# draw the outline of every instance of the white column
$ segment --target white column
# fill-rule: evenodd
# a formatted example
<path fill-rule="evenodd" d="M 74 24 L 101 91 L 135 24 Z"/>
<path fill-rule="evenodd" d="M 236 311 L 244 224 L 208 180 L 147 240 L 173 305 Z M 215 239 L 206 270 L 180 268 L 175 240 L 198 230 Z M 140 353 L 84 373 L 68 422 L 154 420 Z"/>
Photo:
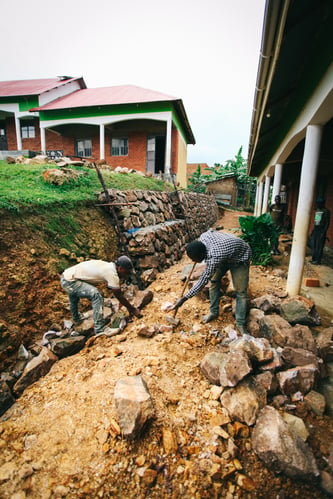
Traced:
<path fill-rule="evenodd" d="M 256 192 L 254 208 L 254 216 L 257 216 L 258 206 L 259 191 L 259 187 L 257 182 L 256 188 Z"/>
<path fill-rule="evenodd" d="M 322 126 L 316 125 L 307 126 L 305 142 L 298 199 L 292 247 L 290 258 L 286 290 L 290 296 L 294 296 L 300 293 L 306 251 L 308 232 L 315 187 L 319 158 L 322 133 Z"/>
<path fill-rule="evenodd" d="M 46 135 L 45 131 L 46 129 L 44 127 L 40 127 L 40 134 L 41 146 L 41 150 L 42 154 L 46 154 Z"/>
<path fill-rule="evenodd" d="M 275 166 L 274 177 L 272 195 L 272 202 L 275 202 L 275 197 L 280 194 L 281 186 L 282 174 L 283 168 L 282 164 L 276 164 Z"/>
<path fill-rule="evenodd" d="M 19 118 L 18 118 L 15 113 L 15 126 L 17 145 L 17 150 L 22 150 L 22 146 L 21 131 L 20 122 Z"/>
<path fill-rule="evenodd" d="M 172 121 L 172 116 L 170 112 L 170 115 L 167 120 L 166 125 L 167 125 L 166 134 L 166 141 L 165 160 L 165 174 L 171 174 L 171 141 Z"/>
<path fill-rule="evenodd" d="M 99 128 L 100 130 L 100 158 L 98 159 L 105 159 L 105 126 L 104 124 L 100 124 Z"/>
<path fill-rule="evenodd" d="M 258 191 L 258 196 L 256 212 L 256 216 L 260 216 L 262 212 L 262 208 L 263 192 L 263 182 L 261 181 L 259 182 Z"/>
<path fill-rule="evenodd" d="M 266 175 L 265 178 L 265 182 L 264 195 L 262 209 L 262 213 L 266 213 L 268 211 L 268 207 L 269 193 L 270 189 L 271 177 L 270 177 Z"/>

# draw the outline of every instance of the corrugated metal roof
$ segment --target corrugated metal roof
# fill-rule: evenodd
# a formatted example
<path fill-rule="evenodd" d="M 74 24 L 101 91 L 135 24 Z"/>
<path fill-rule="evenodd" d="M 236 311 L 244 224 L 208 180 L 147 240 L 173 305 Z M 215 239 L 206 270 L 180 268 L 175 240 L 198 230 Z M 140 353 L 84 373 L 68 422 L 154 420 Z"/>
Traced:
<path fill-rule="evenodd" d="M 0 81 L 0 97 L 8 97 L 21 96 L 38 95 L 68 83 L 68 82 L 80 79 L 81 78 L 63 77 L 58 77 L 56 78 L 43 79 L 23 80 Z"/>
<path fill-rule="evenodd" d="M 177 98 L 151 90 L 131 85 L 124 85 L 120 86 L 107 87 L 91 89 L 83 89 L 70 94 L 33 110 L 50 110 L 93 106 L 110 105 L 147 102 L 170 101 L 178 100 Z"/>

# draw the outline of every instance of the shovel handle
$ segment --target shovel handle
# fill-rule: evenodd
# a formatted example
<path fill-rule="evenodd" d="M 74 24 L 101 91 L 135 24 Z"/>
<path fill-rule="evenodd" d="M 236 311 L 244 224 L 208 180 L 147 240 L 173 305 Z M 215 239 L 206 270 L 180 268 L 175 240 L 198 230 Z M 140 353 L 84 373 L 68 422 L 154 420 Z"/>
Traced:
<path fill-rule="evenodd" d="M 187 286 L 191 277 L 193 272 L 196 265 L 196 263 L 195 261 L 187 277 L 184 285 L 182 291 L 180 298 L 183 297 L 184 294 Z M 173 317 L 174 316 L 175 318 L 178 309 L 175 309 Z"/>
<path fill-rule="evenodd" d="M 196 265 L 196 263 L 195 261 L 191 269 L 191 270 L 188 275 L 185 282 L 184 287 L 183 286 L 181 297 L 183 296 L 189 281 L 193 273 L 194 269 Z"/>

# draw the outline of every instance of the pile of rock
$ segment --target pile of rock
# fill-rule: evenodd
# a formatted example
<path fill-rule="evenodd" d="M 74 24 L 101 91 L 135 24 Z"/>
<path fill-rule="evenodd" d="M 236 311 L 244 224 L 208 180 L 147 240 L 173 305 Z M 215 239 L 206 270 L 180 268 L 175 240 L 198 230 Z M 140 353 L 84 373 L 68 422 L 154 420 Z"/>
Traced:
<path fill-rule="evenodd" d="M 47 164 L 58 165 L 59 167 L 80 166 L 90 166 L 92 163 L 84 159 L 77 160 L 73 160 L 67 157 L 59 157 L 51 158 L 48 156 L 43 154 L 39 154 L 31 158 L 27 158 L 23 155 L 13 156 L 7 156 L 5 161 L 9 164 L 24 164 L 22 165 L 35 164 L 45 165 Z"/>
<path fill-rule="evenodd" d="M 17 362 L 11 371 L 1 373 L 0 384 L 0 415 L 7 411 L 19 396 L 23 393 L 26 388 L 48 373 L 54 363 L 60 359 L 78 353 L 88 342 L 92 343 L 96 337 L 105 334 L 93 335 L 93 316 L 91 310 L 77 328 L 71 320 L 64 320 L 63 325 L 53 324 L 51 329 L 44 334 L 42 340 L 31 346 L 28 351 L 22 344 L 18 351 Z M 128 321 L 128 315 L 119 309 L 119 302 L 114 299 L 105 300 L 104 316 L 108 324 L 108 336 L 119 334 L 125 329 Z M 142 309 L 153 299 L 153 293 L 149 290 L 139 290 L 132 285 L 126 292 L 131 294 L 131 299 L 135 307 Z"/>
<path fill-rule="evenodd" d="M 302 418 L 293 414 L 301 404 L 320 417 L 326 412 L 333 413 L 333 401 L 325 397 L 325 385 L 333 383 L 327 377 L 326 363 L 332 361 L 333 347 L 333 327 L 323 328 L 318 335 L 309 328 L 320 325 L 320 319 L 312 302 L 300 296 L 282 299 L 272 295 L 266 295 L 252 300 L 248 325 L 249 334 L 237 338 L 231 325 L 221 333 L 221 342 L 215 351 L 208 353 L 203 359 L 200 366 L 202 372 L 210 382 L 219 390 L 218 397 L 226 417 L 253 427 L 252 438 L 253 450 L 265 463 L 269 468 L 295 479 L 309 480 L 318 479 L 319 473 L 314 453 L 306 442 L 310 434 Z M 321 484 L 327 493 L 333 493 L 333 469 L 331 474 L 324 472 Z"/>
<path fill-rule="evenodd" d="M 333 349 L 333 328 L 324 328 L 317 334 L 309 328 L 320 325 L 320 318 L 312 302 L 300 296 L 284 299 L 271 295 L 266 295 L 251 301 L 248 328 L 251 333 L 239 337 L 231 324 L 218 333 L 219 341 L 215 350 L 205 355 L 200 364 L 200 370 L 212 385 L 212 395 L 221 405 L 223 417 L 216 429 L 217 435 L 228 442 L 228 452 L 235 456 L 238 451 L 232 436 L 227 432 L 230 421 L 252 429 L 252 449 L 267 467 L 278 473 L 282 473 L 293 479 L 315 481 L 330 495 L 333 491 L 333 472 L 319 471 L 314 451 L 307 442 L 310 432 L 298 412 L 303 403 L 305 412 L 310 411 L 321 417 L 326 410 L 333 412 L 332 400 L 326 400 L 319 388 L 327 379 L 326 363 L 332 359 Z M 153 404 L 147 387 L 140 376 L 129 376 L 118 381 L 114 394 L 120 433 L 129 438 L 136 438 L 148 422 L 154 417 Z M 143 327 L 137 332 L 141 336 L 149 338 L 161 332 L 161 324 L 153 327 Z"/>
<path fill-rule="evenodd" d="M 252 449 L 268 468 L 297 480 L 314 481 L 328 494 L 333 493 L 333 471 L 319 471 L 315 454 L 308 442 L 310 431 L 296 410 L 302 404 L 310 411 L 319 416 L 324 414 L 326 407 L 325 397 L 317 389 L 325 374 L 325 363 L 332 354 L 333 327 L 324 329 L 316 336 L 308 325 L 317 326 L 320 320 L 313 303 L 300 297 L 281 299 L 270 294 L 252 301 L 248 326 L 251 333 L 239 337 L 231 325 L 219 332 L 220 341 L 214 351 L 207 353 L 200 363 L 201 372 L 212 385 L 211 393 L 215 400 L 220 402 L 222 413 L 214 430 L 217 436 L 227 442 L 228 454 L 235 457 L 239 451 L 233 437 L 228 431 L 231 422 L 237 422 L 244 432 L 247 427 L 251 435 Z M 143 428 L 155 417 L 154 404 L 146 384 L 140 375 L 124 377 L 118 380 L 115 387 L 114 398 L 118 421 L 114 421 L 114 432 L 132 439 L 142 436 Z M 140 328 L 139 334 L 148 338 L 160 332 L 160 327 Z M 219 463 L 224 459 L 216 454 L 214 461 L 217 474 Z M 172 435 L 163 435 L 167 442 L 172 443 Z"/>
<path fill-rule="evenodd" d="M 320 325 L 320 318 L 312 301 L 299 296 L 283 299 L 273 295 L 264 295 L 252 301 L 247 325 L 249 333 L 239 337 L 233 326 L 229 325 L 220 331 L 214 330 L 216 337 L 216 348 L 204 356 L 200 363 L 201 374 L 211 383 L 211 396 L 220 406 L 220 415 L 213 432 L 224 441 L 230 455 L 235 457 L 238 451 L 236 443 L 230 429 L 230 422 L 236 423 L 250 435 L 252 449 L 268 468 L 294 479 L 316 481 L 326 493 L 333 494 L 333 470 L 319 472 L 317 457 L 309 442 L 309 429 L 300 415 L 302 406 L 305 414 L 311 410 L 317 417 L 333 410 L 332 401 L 326 398 L 321 389 L 323 382 L 328 383 L 326 366 L 333 358 L 333 328 L 320 328 L 320 332 L 311 329 Z M 118 419 L 112 423 L 115 433 L 131 439 L 142 437 L 143 430 L 155 416 L 153 401 L 148 388 L 140 375 L 122 377 L 115 385 L 114 400 Z M 22 377 L 14 386 L 14 392 L 19 393 L 30 370 L 30 383 L 37 379 L 35 372 L 40 376 L 46 373 L 57 359 L 73 352 L 73 344 L 82 340 L 79 336 L 65 338 L 48 338 L 49 344 L 41 349 L 38 358 L 33 358 L 25 368 Z M 172 334 L 172 326 L 160 324 L 140 329 L 138 334 L 148 340 L 155 334 L 163 332 Z M 216 467 L 223 467 L 223 457 L 216 454 L 213 459 Z M 172 444 L 172 435 L 163 434 L 167 445 Z M 143 305 L 153 298 L 142 295 Z M 2 390 L 0 399 L 4 401 L 5 391 Z M 333 454 L 328 460 L 333 463 Z M 38 363 L 41 367 L 34 371 Z"/>

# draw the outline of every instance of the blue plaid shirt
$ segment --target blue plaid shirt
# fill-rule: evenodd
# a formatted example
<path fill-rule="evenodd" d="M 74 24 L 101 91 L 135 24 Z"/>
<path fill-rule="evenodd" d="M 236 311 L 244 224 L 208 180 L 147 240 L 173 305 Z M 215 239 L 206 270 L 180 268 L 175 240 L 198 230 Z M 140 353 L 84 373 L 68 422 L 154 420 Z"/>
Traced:
<path fill-rule="evenodd" d="M 250 263 L 251 255 L 251 248 L 247 243 L 238 237 L 225 233 L 218 232 L 212 229 L 210 229 L 201 235 L 199 239 L 206 247 L 206 268 L 195 285 L 191 289 L 188 293 L 185 294 L 184 298 L 188 299 L 196 295 L 208 282 L 220 265 L 232 266 L 242 263 Z"/>

